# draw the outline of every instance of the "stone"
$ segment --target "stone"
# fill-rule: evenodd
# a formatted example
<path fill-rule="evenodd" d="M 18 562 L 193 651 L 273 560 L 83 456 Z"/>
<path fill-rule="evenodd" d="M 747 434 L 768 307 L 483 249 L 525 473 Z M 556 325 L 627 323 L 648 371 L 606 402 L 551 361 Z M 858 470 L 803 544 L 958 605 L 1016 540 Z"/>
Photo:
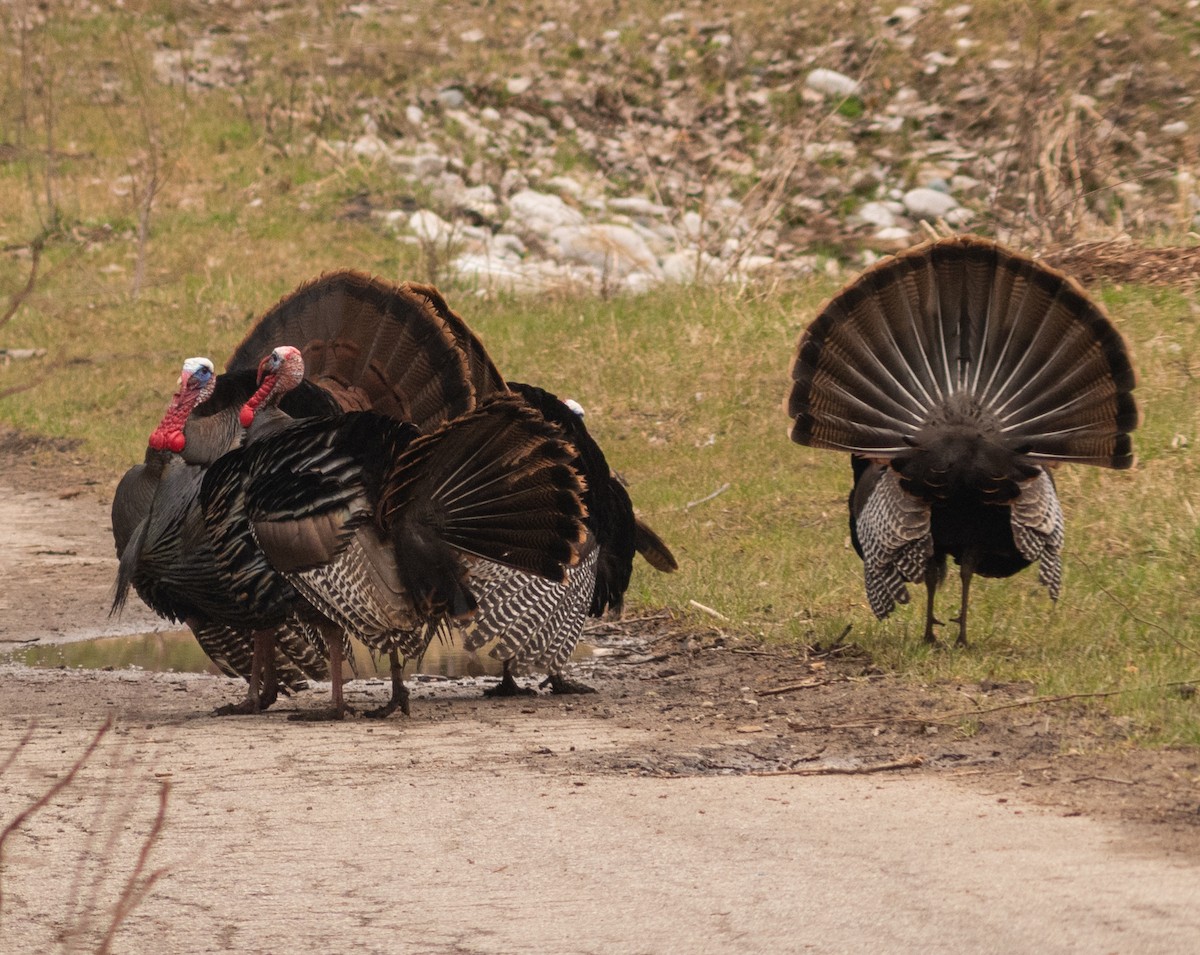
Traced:
<path fill-rule="evenodd" d="M 419 210 L 411 215 L 408 222 L 409 230 L 422 242 L 440 245 L 450 243 L 455 238 L 455 227 L 430 210 Z"/>
<path fill-rule="evenodd" d="M 856 217 L 863 222 L 881 228 L 889 228 L 896 225 L 896 215 L 889 207 L 889 205 L 882 202 L 875 201 L 866 203 L 857 210 Z"/>
<path fill-rule="evenodd" d="M 903 204 L 910 214 L 921 219 L 931 220 L 946 216 L 950 211 L 958 208 L 959 204 L 953 197 L 944 192 L 926 187 L 921 187 L 904 192 Z"/>
<path fill-rule="evenodd" d="M 515 193 L 508 200 L 510 214 L 525 231 L 541 235 L 548 234 L 558 227 L 583 225 L 584 217 L 579 211 L 569 206 L 558 196 L 526 189 Z"/>
<path fill-rule="evenodd" d="M 661 264 L 662 275 L 665 281 L 677 284 L 687 285 L 705 282 L 717 282 L 723 277 L 725 269 L 720 260 L 701 250 L 693 249 L 685 249 L 672 252 L 664 257 Z"/>
<path fill-rule="evenodd" d="M 604 275 L 627 276 L 638 270 L 661 279 L 661 272 L 656 259 L 644 239 L 632 227 L 610 224 L 566 225 L 555 228 L 550 234 L 550 239 L 558 247 L 560 259 L 594 267 Z"/>
<path fill-rule="evenodd" d="M 818 68 L 811 71 L 805 79 L 805 85 L 810 89 L 827 96 L 844 98 L 854 94 L 858 89 L 858 82 L 843 74 L 833 70 L 822 68 Z"/>

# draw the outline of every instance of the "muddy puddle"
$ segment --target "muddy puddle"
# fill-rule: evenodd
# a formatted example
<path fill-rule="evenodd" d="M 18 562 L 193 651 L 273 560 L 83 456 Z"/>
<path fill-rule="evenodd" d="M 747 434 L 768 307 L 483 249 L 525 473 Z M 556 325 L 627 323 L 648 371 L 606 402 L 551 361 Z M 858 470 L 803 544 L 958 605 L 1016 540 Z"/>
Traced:
<path fill-rule="evenodd" d="M 60 644 L 36 645 L 0 651 L 0 662 L 13 662 L 40 668 L 71 668 L 109 670 L 136 668 L 149 671 L 219 673 L 188 630 L 180 630 L 91 639 Z M 417 668 L 409 664 L 406 673 L 417 672 L 451 678 L 501 675 L 502 664 L 489 656 L 469 653 L 455 645 L 442 643 L 435 640 Z M 360 646 L 356 658 L 358 678 L 388 675 L 387 658 L 375 660 Z M 593 654 L 590 647 L 580 646 L 571 659 L 578 660 Z"/>

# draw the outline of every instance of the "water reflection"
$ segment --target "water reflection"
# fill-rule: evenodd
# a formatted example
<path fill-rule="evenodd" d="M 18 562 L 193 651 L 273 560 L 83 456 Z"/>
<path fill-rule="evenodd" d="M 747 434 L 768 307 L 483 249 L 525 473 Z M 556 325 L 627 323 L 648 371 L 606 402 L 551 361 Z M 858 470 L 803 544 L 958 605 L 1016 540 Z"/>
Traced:
<path fill-rule="evenodd" d="M 204 653 L 189 631 L 183 630 L 94 639 L 63 644 L 29 646 L 0 655 L 0 661 L 11 661 L 33 667 L 51 668 L 112 669 L 138 668 L 158 672 L 194 672 L 215 674 L 219 672 Z M 422 661 L 419 672 L 449 677 L 501 676 L 502 664 L 489 656 L 467 653 L 458 646 L 434 640 Z M 362 646 L 355 646 L 358 678 L 389 675 L 386 656 L 374 661 Z M 576 660 L 591 655 L 591 648 L 581 646 L 571 658 Z M 419 671 L 409 662 L 406 675 Z"/>

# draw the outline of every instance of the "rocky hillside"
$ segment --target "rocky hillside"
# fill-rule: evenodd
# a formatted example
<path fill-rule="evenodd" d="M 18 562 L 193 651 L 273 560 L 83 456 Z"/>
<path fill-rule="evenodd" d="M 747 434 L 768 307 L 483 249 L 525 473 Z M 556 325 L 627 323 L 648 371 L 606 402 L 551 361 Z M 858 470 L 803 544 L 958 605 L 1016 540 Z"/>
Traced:
<path fill-rule="evenodd" d="M 523 289 L 559 285 L 637 291 L 661 282 L 782 277 L 864 259 L 918 240 L 924 222 L 992 234 L 1041 250 L 1129 233 L 1144 244 L 1177 243 L 1200 225 L 1194 62 L 1200 51 L 1200 5 L 1197 0 L 977 2 L 669 3 L 354 3 L 214 2 L 147 4 L 136 20 L 158 83 L 192 103 L 219 96 L 237 102 L 268 150 L 355 172 L 361 187 L 347 199 L 343 215 L 367 217 L 419 248 L 432 278 L 483 288 Z M 130 90 L 118 76 L 107 92 L 117 101 Z"/>

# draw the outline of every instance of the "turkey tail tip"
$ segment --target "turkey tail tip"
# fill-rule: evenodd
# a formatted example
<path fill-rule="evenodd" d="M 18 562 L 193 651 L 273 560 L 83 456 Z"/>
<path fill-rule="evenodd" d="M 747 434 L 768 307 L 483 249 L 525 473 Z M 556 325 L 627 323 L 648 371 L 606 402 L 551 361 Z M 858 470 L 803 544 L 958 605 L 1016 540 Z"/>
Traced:
<path fill-rule="evenodd" d="M 670 549 L 657 533 L 646 524 L 642 519 L 635 517 L 635 548 L 650 565 L 659 572 L 668 573 L 675 572 L 678 568 L 678 562 Z"/>

